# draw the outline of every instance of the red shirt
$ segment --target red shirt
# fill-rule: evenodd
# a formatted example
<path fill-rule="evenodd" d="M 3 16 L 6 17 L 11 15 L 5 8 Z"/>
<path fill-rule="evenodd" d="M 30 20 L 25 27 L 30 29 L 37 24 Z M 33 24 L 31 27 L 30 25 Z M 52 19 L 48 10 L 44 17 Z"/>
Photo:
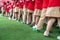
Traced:
<path fill-rule="evenodd" d="M 42 8 L 43 0 L 35 0 L 35 9 L 40 9 L 41 11 Z"/>
<path fill-rule="evenodd" d="M 12 6 L 10 2 L 9 7 L 9 9 L 12 9 Z"/>
<path fill-rule="evenodd" d="M 24 5 L 26 9 L 27 8 L 29 3 L 29 0 L 24 0 L 23 5 L 23 7 Z"/>
<path fill-rule="evenodd" d="M 43 8 L 47 8 L 49 3 L 49 0 L 43 0 Z"/>
<path fill-rule="evenodd" d="M 47 6 L 52 7 L 60 6 L 60 0 L 49 0 L 49 5 Z"/>
<path fill-rule="evenodd" d="M 7 6 L 3 4 L 2 9 L 5 10 L 6 10 Z"/>
<path fill-rule="evenodd" d="M 34 0 L 30 0 L 28 5 L 28 9 L 33 11 L 34 9 L 35 4 L 35 0 L 33 1 Z"/>
<path fill-rule="evenodd" d="M 19 4 L 19 8 L 23 8 L 23 0 L 19 0 L 18 2 Z"/>
<path fill-rule="evenodd" d="M 8 2 L 7 6 L 6 11 L 7 12 L 9 12 L 10 7 Z"/>
<path fill-rule="evenodd" d="M 11 2 L 11 6 L 13 10 L 15 7 L 15 2 Z"/>

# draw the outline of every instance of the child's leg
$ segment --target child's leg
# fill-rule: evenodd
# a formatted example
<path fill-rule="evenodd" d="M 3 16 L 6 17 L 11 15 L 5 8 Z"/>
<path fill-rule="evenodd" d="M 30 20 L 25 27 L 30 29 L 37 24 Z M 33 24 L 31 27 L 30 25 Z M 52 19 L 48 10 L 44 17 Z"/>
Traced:
<path fill-rule="evenodd" d="M 2 10 L 2 15 L 3 17 L 5 13 L 4 12 L 6 11 Z"/>
<path fill-rule="evenodd" d="M 36 19 L 36 16 L 34 14 L 32 18 L 32 23 L 35 23 Z"/>
<path fill-rule="evenodd" d="M 41 15 L 41 16 L 37 25 L 37 29 L 40 30 L 41 30 L 45 21 L 46 15 L 45 17 L 46 11 L 46 9 L 43 9 Z"/>
<path fill-rule="evenodd" d="M 17 21 L 18 17 L 18 12 L 15 12 L 15 18 Z"/>
<path fill-rule="evenodd" d="M 12 18 L 13 12 L 11 9 L 10 14 L 10 18 Z"/>
<path fill-rule="evenodd" d="M 37 29 L 40 30 L 42 29 L 45 19 L 45 17 L 41 17 L 39 20 L 38 24 L 37 25 Z"/>
<path fill-rule="evenodd" d="M 34 17 L 32 19 L 32 23 L 35 23 L 36 21 L 36 10 L 37 12 L 36 8 L 35 10 L 32 17 Z"/>
<path fill-rule="evenodd" d="M 56 20 L 55 18 L 50 18 L 47 25 L 46 31 L 44 33 L 45 36 L 48 36 L 49 35 L 49 31 L 50 31 L 52 26 Z"/>
<path fill-rule="evenodd" d="M 37 16 L 36 19 L 36 23 L 37 25 L 40 17 L 41 16 Z"/>
<path fill-rule="evenodd" d="M 14 20 L 15 16 L 15 12 L 13 10 L 13 15 L 12 17 Z"/>
<path fill-rule="evenodd" d="M 26 22 L 27 20 L 27 9 L 24 8 L 23 11 L 23 22 Z"/>
<path fill-rule="evenodd" d="M 31 23 L 30 22 L 31 18 L 30 16 L 31 16 L 29 11 L 27 14 L 27 24 Z"/>
<path fill-rule="evenodd" d="M 58 25 L 60 29 L 60 17 L 58 20 Z"/>
<path fill-rule="evenodd" d="M 6 17 L 8 17 L 8 12 L 6 12 Z"/>
<path fill-rule="evenodd" d="M 18 21 L 20 21 L 21 11 L 19 8 L 18 17 Z"/>
<path fill-rule="evenodd" d="M 20 13 L 18 13 L 18 21 L 20 21 Z"/>

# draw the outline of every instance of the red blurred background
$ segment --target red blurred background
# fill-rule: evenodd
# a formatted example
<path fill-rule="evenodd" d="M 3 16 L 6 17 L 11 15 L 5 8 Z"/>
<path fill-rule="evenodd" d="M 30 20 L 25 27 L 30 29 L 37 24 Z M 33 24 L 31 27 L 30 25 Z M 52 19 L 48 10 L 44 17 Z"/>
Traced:
<path fill-rule="evenodd" d="M 10 1 L 12 0 L 0 0 L 0 6 L 1 6 L 3 2 Z"/>

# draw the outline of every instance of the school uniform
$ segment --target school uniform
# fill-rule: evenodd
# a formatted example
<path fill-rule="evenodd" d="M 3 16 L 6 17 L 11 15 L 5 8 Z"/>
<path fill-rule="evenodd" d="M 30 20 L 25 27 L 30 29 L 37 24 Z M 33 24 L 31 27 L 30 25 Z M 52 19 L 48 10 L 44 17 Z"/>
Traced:
<path fill-rule="evenodd" d="M 38 30 L 39 29 L 42 29 L 44 23 L 46 23 L 46 14 L 45 16 L 46 13 L 49 2 L 49 0 L 43 0 L 42 10 L 41 15 L 41 16 L 37 25 Z"/>
<path fill-rule="evenodd" d="M 14 14 L 15 3 L 16 2 L 11 2 L 11 7 Z"/>
<path fill-rule="evenodd" d="M 3 4 L 2 7 L 2 16 L 3 14 L 3 17 L 6 12 L 6 5 Z"/>
<path fill-rule="evenodd" d="M 18 1 L 19 5 L 18 3 L 19 7 L 18 5 L 19 9 L 19 12 L 20 14 L 23 13 L 23 0 L 20 0 Z"/>
<path fill-rule="evenodd" d="M 34 11 L 35 1 L 36 0 L 29 0 L 29 3 L 27 9 L 28 9 L 27 18 L 27 24 L 30 24 L 32 19 L 31 19 Z"/>
<path fill-rule="evenodd" d="M 59 28 L 60 26 L 60 0 L 49 0 L 49 3 L 46 14 L 46 17 L 50 17 L 57 18 Z"/>
<path fill-rule="evenodd" d="M 60 10 L 59 12 L 60 8 L 60 0 L 49 0 L 49 3 L 48 8 L 46 14 L 47 17 L 60 17 Z"/>
<path fill-rule="evenodd" d="M 19 4 L 18 3 L 14 3 L 15 8 L 14 6 L 14 12 L 19 12 L 19 7 L 18 9 Z"/>
<path fill-rule="evenodd" d="M 29 4 L 29 0 L 24 0 L 23 4 L 23 8 L 24 14 L 27 13 L 27 9 Z"/>
<path fill-rule="evenodd" d="M 34 12 L 35 0 L 29 0 L 29 4 L 27 10 L 28 8 L 28 12 L 33 13 Z"/>
<path fill-rule="evenodd" d="M 43 0 L 35 0 L 34 12 L 34 15 L 39 16 L 41 15 L 42 8 Z"/>
<path fill-rule="evenodd" d="M 25 18 L 27 18 L 27 14 L 28 10 L 27 9 L 29 4 L 29 0 L 24 0 L 23 3 L 23 23 L 26 23 L 27 19 Z"/>
<path fill-rule="evenodd" d="M 6 11 L 8 14 L 10 7 L 9 6 L 9 2 L 7 5 Z"/>
<path fill-rule="evenodd" d="M 14 11 L 12 10 L 12 6 L 10 2 L 9 7 L 9 12 L 10 12 Z"/>
<path fill-rule="evenodd" d="M 9 16 L 10 4 L 11 3 L 7 3 L 6 12 L 6 16 L 8 17 Z"/>

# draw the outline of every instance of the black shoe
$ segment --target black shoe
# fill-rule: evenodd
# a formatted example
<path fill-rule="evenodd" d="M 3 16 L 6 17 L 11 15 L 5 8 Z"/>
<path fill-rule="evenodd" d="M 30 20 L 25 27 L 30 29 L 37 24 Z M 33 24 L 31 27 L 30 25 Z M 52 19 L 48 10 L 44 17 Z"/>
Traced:
<path fill-rule="evenodd" d="M 34 22 L 30 24 L 31 27 L 35 26 L 35 22 Z"/>

